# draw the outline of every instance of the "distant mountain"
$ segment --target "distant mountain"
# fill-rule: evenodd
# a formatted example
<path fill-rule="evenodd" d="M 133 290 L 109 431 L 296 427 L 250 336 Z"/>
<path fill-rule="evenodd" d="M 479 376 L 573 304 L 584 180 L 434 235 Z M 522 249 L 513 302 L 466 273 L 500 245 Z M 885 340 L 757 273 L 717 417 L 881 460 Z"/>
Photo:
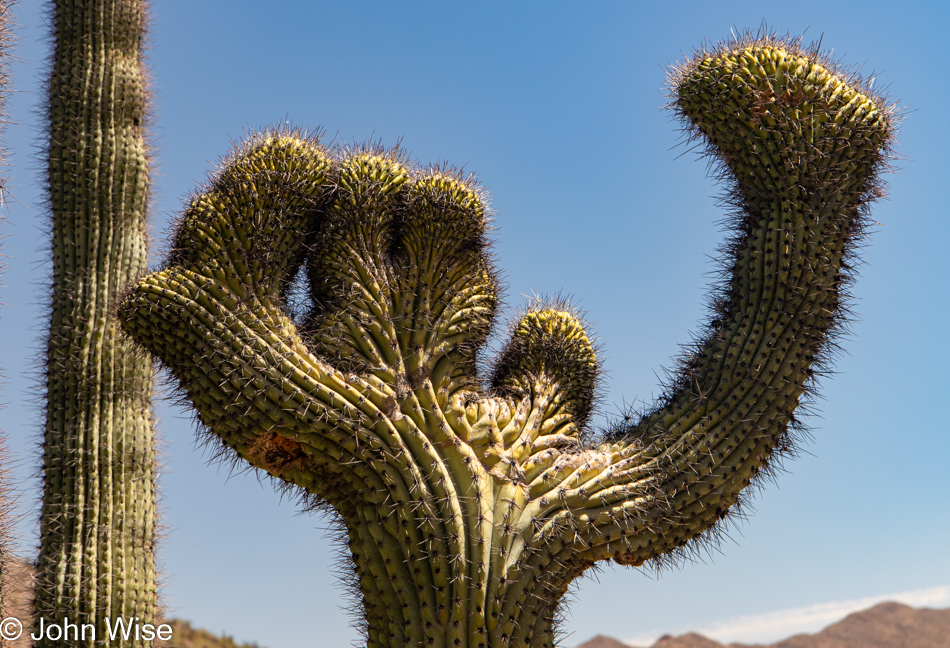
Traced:
<path fill-rule="evenodd" d="M 627 644 L 623 644 L 615 639 L 601 635 L 597 635 L 597 636 L 585 643 L 580 648 L 630 648 Z"/>
<path fill-rule="evenodd" d="M 800 634 L 774 644 L 722 644 L 696 633 L 675 636 L 667 635 L 659 639 L 651 648 L 950 648 L 950 610 L 915 609 L 898 603 L 887 602 L 861 612 L 855 613 L 815 634 Z M 635 648 L 608 637 L 598 636 L 576 648 Z"/>
<path fill-rule="evenodd" d="M 655 643 L 653 648 L 722 648 L 722 644 L 714 641 L 702 635 L 693 632 L 677 637 L 669 635 L 662 637 Z"/>
<path fill-rule="evenodd" d="M 173 628 L 172 640 L 167 644 L 168 648 L 261 648 L 256 644 L 239 644 L 226 635 L 222 636 L 215 635 L 205 630 L 192 628 L 190 622 L 175 619 L 167 621 Z"/>

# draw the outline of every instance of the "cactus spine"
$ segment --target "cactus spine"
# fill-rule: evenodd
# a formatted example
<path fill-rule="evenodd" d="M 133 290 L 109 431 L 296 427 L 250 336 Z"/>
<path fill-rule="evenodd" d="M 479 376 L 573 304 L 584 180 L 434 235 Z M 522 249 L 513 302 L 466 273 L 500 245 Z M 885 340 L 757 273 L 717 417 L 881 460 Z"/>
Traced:
<path fill-rule="evenodd" d="M 601 559 L 639 566 L 710 535 L 773 455 L 789 450 L 794 413 L 838 320 L 847 266 L 891 138 L 890 109 L 855 80 L 845 78 L 797 43 L 761 37 L 702 53 L 673 74 L 673 106 L 733 177 L 738 215 L 727 274 L 709 330 L 664 398 L 639 420 L 596 435 L 584 432 L 599 374 L 596 353 L 577 314 L 561 303 L 542 304 L 520 317 L 484 388 L 476 370 L 476 354 L 486 339 L 497 304 L 497 282 L 487 249 L 484 199 L 473 182 L 440 168 L 420 171 L 382 150 L 330 151 L 301 133 L 265 132 L 237 150 L 187 207 L 165 269 L 143 278 L 119 309 L 125 329 L 169 367 L 209 431 L 246 461 L 334 508 L 344 523 L 355 568 L 353 584 L 364 607 L 367 646 L 554 647 L 558 603 L 572 580 Z M 284 294 L 301 265 L 306 264 L 313 309 L 296 322 L 284 310 Z"/>
<path fill-rule="evenodd" d="M 146 16 L 141 0 L 57 0 L 52 11 L 55 48 L 49 82 L 49 200 L 52 213 L 52 307 L 46 369 L 48 406 L 43 451 L 44 487 L 36 598 L 36 616 L 59 622 L 65 615 L 73 622 L 94 624 L 98 641 L 70 641 L 70 645 L 106 645 L 104 618 L 124 616 L 151 622 L 155 615 L 156 591 L 152 549 L 155 509 L 153 438 L 149 409 L 152 382 L 149 361 L 122 335 L 113 311 L 121 290 L 146 269 L 147 152 L 144 137 L 146 91 L 140 56 Z M 145 645 L 133 639 L 111 645 Z"/>

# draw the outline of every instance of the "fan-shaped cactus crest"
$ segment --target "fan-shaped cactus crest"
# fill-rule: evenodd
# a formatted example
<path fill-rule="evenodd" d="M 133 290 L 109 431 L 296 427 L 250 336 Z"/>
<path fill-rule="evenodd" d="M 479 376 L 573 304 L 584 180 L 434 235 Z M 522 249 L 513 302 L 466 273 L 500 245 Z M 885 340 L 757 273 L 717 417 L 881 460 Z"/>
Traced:
<path fill-rule="evenodd" d="M 733 174 L 742 215 L 733 245 L 731 272 L 710 330 L 668 395 L 638 422 L 599 436 L 583 434 L 599 373 L 595 351 L 577 314 L 558 304 L 538 305 L 516 322 L 489 378 L 479 377 L 476 360 L 496 314 L 498 283 L 487 249 L 485 203 L 475 183 L 443 169 L 419 170 L 386 150 L 328 150 L 301 133 L 265 132 L 243 144 L 187 206 L 165 268 L 140 280 L 120 308 L 125 329 L 169 367 L 208 430 L 249 463 L 333 506 L 345 525 L 365 614 L 368 646 L 554 646 L 557 605 L 573 579 L 602 559 L 635 566 L 660 557 L 711 530 L 775 453 L 788 446 L 788 427 L 839 310 L 845 261 L 859 228 L 890 138 L 889 111 L 879 100 L 793 43 L 761 38 L 702 53 L 674 73 L 674 107 Z M 309 279 L 311 310 L 296 321 L 286 311 L 287 288 L 304 265 Z"/>

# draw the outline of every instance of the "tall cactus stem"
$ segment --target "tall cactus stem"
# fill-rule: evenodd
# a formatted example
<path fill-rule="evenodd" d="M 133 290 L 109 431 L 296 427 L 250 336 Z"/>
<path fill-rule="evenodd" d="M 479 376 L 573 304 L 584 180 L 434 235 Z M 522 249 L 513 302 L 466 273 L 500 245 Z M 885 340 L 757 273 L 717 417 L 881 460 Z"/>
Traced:
<path fill-rule="evenodd" d="M 150 363 L 123 335 L 115 317 L 115 304 L 122 289 L 146 270 L 146 210 L 148 195 L 148 160 L 145 131 L 147 97 L 141 57 L 146 18 L 142 0 L 56 0 L 50 9 L 55 47 L 49 81 L 49 203 L 52 214 L 52 280 L 50 330 L 46 370 L 48 404 L 43 450 L 43 492 L 40 551 L 37 568 L 36 615 L 49 620 L 94 624 L 98 640 L 80 640 L 72 645 L 145 646 L 143 637 L 107 641 L 105 619 L 128 618 L 153 623 L 157 609 L 153 551 L 156 502 L 152 424 L 149 411 L 152 382 Z M 44 637 L 37 645 L 59 645 Z"/>
<path fill-rule="evenodd" d="M 0 618 L 7 618 L 9 612 L 4 583 L 9 582 L 8 571 L 10 552 L 12 548 L 12 533 L 14 506 L 9 482 L 10 474 L 10 458 L 6 443 L 6 434 L 0 431 Z M 6 105 L 11 86 L 9 64 L 14 40 L 12 32 L 14 23 L 13 4 L 10 0 L 0 0 L 0 131 L 5 126 L 7 116 Z M 0 209 L 5 209 L 7 202 L 6 175 L 0 175 Z M 6 164 L 6 151 L 4 147 L 0 151 L 0 167 Z M 0 646 L 4 645 L 6 639 L 0 638 Z M 0 262 L 0 273 L 4 268 L 4 264 Z M 4 217 L 0 214 L 0 223 L 4 222 Z"/>

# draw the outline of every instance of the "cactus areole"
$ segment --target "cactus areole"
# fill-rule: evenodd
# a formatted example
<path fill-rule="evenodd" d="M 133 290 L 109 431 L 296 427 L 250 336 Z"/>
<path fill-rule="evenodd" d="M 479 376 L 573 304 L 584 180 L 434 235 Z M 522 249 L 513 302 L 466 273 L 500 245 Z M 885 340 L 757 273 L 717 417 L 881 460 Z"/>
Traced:
<path fill-rule="evenodd" d="M 335 509 L 346 529 L 368 647 L 449 647 L 554 646 L 558 603 L 573 580 L 601 559 L 639 566 L 708 536 L 774 455 L 789 450 L 795 411 L 838 319 L 847 262 L 870 202 L 879 192 L 876 179 L 889 150 L 892 108 L 795 42 L 758 37 L 701 53 L 673 73 L 673 107 L 731 173 L 739 210 L 726 275 L 709 329 L 662 400 L 639 419 L 598 435 L 585 434 L 599 366 L 579 316 L 561 304 L 541 305 L 522 315 L 488 377 L 478 376 L 476 358 L 496 314 L 498 280 L 487 251 L 484 199 L 472 182 L 442 169 L 418 170 L 382 150 L 330 151 L 301 133 L 265 132 L 240 147 L 186 208 L 165 268 L 140 280 L 120 307 L 125 329 L 170 368 L 206 428 L 247 462 Z M 291 281 L 304 264 L 309 278 L 310 311 L 293 320 L 284 304 Z"/>

